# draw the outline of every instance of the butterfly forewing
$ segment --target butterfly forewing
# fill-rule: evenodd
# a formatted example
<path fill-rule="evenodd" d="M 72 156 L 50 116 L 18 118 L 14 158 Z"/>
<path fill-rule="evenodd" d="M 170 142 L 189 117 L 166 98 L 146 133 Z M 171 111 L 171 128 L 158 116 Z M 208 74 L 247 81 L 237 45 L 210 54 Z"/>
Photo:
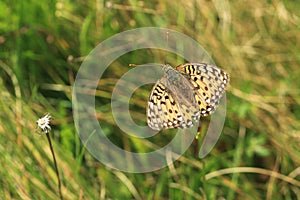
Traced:
<path fill-rule="evenodd" d="M 188 79 L 194 88 L 197 92 L 195 98 L 200 109 L 201 115 L 206 116 L 212 113 L 215 109 L 218 104 L 220 99 L 225 91 L 227 84 L 229 80 L 229 76 L 223 71 L 216 67 L 215 66 L 203 63 L 189 63 L 177 66 L 176 69 Z"/>

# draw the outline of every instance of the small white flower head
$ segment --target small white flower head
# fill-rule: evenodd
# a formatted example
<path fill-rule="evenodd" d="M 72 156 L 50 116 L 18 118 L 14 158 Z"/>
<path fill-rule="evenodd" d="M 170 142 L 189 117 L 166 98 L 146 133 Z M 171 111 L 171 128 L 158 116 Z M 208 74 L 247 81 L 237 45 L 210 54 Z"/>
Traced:
<path fill-rule="evenodd" d="M 49 133 L 51 129 L 50 125 L 50 121 L 52 118 L 50 114 L 49 113 L 47 114 L 43 117 L 37 120 L 38 129 L 39 127 L 43 132 L 47 134 L 48 133 Z"/>

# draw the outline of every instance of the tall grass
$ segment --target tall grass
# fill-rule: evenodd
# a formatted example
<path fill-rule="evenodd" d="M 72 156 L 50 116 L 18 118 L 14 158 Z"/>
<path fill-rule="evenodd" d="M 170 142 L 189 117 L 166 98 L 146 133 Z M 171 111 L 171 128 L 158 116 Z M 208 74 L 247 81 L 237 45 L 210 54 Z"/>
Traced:
<path fill-rule="evenodd" d="M 0 106 L 0 173 L 0 199 L 58 199 L 58 194 L 55 170 L 46 137 L 35 134 L 35 121 L 48 111 L 54 117 L 53 124 L 52 140 L 62 180 L 62 192 L 65 199 L 295 199 L 300 199 L 300 97 L 300 68 L 300 32 L 299 3 L 287 1 L 240 1 L 232 2 L 215 0 L 211 1 L 137 1 L 133 0 L 113 2 L 99 0 L 91 1 L 67 1 L 63 0 L 51 1 L 4 1 L 0 2 L 0 87 L 1 91 Z M 178 160 L 168 167 L 154 172 L 142 174 L 133 174 L 112 170 L 96 160 L 84 148 L 74 128 L 71 104 L 71 91 L 77 71 L 83 59 L 97 44 L 119 32 L 145 26 L 165 27 L 185 33 L 195 39 L 211 54 L 217 65 L 230 74 L 231 82 L 227 94 L 227 118 L 221 138 L 211 153 L 201 161 L 197 155 L 197 142 Z M 136 141 L 119 130 L 113 120 L 109 104 L 113 86 L 122 75 L 129 70 L 128 64 L 133 63 L 164 62 L 162 52 L 143 53 L 137 52 L 126 54 L 115 61 L 108 70 L 97 94 L 99 98 L 98 118 L 105 127 L 109 138 L 125 149 L 132 151 L 146 151 L 165 144 L 173 136 L 162 134 L 148 141 Z M 135 94 L 131 102 L 131 113 L 134 119 L 143 119 L 147 100 L 151 87 L 142 87 Z M 175 66 L 180 63 L 169 63 Z"/>

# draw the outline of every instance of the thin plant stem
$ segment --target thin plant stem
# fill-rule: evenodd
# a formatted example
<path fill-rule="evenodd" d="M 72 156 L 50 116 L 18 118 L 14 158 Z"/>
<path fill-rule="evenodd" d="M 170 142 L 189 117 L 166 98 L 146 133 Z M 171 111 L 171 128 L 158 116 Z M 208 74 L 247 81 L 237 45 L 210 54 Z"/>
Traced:
<path fill-rule="evenodd" d="M 53 150 L 52 144 L 49 132 L 46 133 L 50 148 L 52 154 L 55 167 L 56 174 L 58 181 L 58 189 L 60 197 L 61 200 L 63 200 L 63 198 L 61 190 L 61 181 L 58 170 L 56 159 L 55 154 Z"/>

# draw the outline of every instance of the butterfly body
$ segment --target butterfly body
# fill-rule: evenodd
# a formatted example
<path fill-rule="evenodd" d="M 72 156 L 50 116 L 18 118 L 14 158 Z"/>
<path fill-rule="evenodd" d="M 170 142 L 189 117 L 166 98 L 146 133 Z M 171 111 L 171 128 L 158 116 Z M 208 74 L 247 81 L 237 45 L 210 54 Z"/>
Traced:
<path fill-rule="evenodd" d="M 183 75 L 168 65 L 165 65 L 163 68 L 164 73 L 165 71 L 165 75 L 166 76 L 161 79 L 161 83 L 165 84 L 165 86 L 172 92 L 170 93 L 174 93 L 174 96 L 177 96 L 177 100 L 182 104 L 189 104 L 194 105 L 195 103 L 194 94 L 193 87 Z"/>
<path fill-rule="evenodd" d="M 164 65 L 163 68 L 164 69 L 162 69 L 166 76 L 168 80 L 174 84 L 175 84 L 182 79 L 182 78 L 178 72 L 175 71 L 177 70 L 175 70 L 169 65 Z"/>
<path fill-rule="evenodd" d="M 229 80 L 229 76 L 223 71 L 212 65 L 201 63 L 188 63 L 177 66 L 174 70 L 170 65 L 164 65 L 163 68 L 164 76 L 160 79 L 157 82 L 153 88 L 148 101 L 147 114 L 147 118 L 148 126 L 155 130 L 158 130 L 170 128 L 188 128 L 194 125 L 195 121 L 199 120 L 201 116 L 206 116 L 212 113 L 215 109 L 226 88 L 227 84 Z"/>

